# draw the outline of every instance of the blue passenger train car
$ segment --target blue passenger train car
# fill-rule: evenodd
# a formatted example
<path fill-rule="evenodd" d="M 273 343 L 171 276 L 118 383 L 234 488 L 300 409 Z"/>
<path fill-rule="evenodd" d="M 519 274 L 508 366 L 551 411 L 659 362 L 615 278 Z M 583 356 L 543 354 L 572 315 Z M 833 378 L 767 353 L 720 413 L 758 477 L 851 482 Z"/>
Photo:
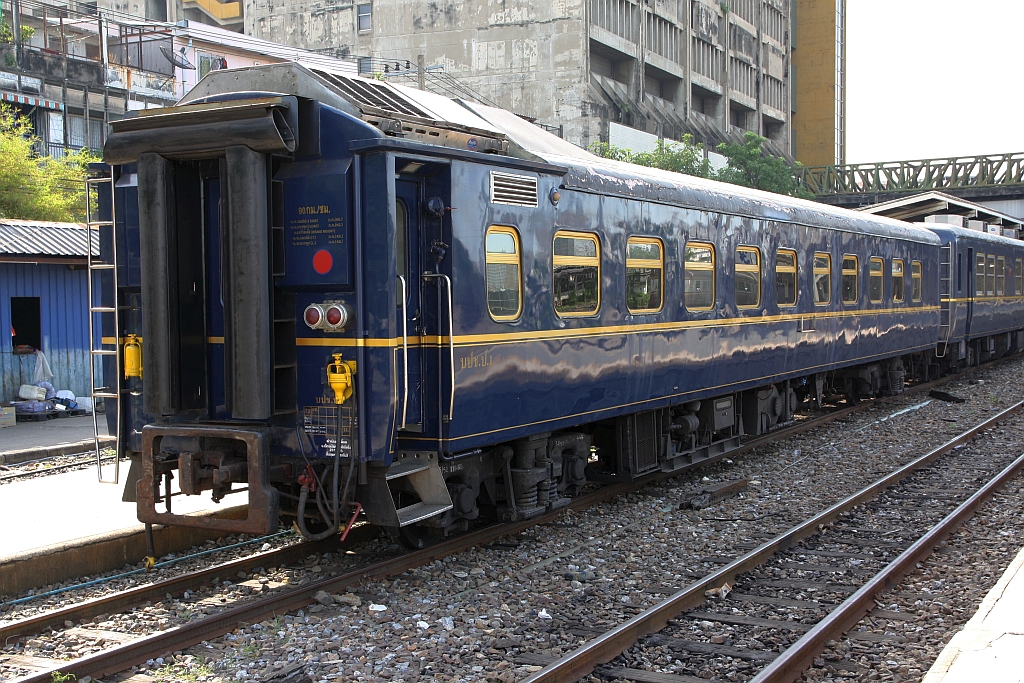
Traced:
<path fill-rule="evenodd" d="M 212 72 L 174 108 L 144 111 L 116 123 L 104 151 L 115 181 L 122 337 L 131 334 L 142 349 L 141 376 L 116 378 L 122 424 L 119 447 L 133 456 L 133 481 L 141 521 L 267 533 L 289 518 L 310 538 L 325 537 L 362 514 L 415 547 L 484 519 L 526 519 L 561 506 L 584 484 L 679 469 L 728 452 L 743 435 L 764 433 L 789 420 L 802 404 L 839 392 L 849 399 L 900 393 L 913 369 L 936 367 L 945 299 L 940 298 L 942 234 L 898 221 L 598 158 L 502 110 L 290 63 Z M 211 491 L 216 501 L 239 489 L 249 492 L 248 519 L 200 520 L 172 513 L 167 495 Z M 981 335 L 1004 334 L 1004 324 L 975 309 L 974 329 Z"/>

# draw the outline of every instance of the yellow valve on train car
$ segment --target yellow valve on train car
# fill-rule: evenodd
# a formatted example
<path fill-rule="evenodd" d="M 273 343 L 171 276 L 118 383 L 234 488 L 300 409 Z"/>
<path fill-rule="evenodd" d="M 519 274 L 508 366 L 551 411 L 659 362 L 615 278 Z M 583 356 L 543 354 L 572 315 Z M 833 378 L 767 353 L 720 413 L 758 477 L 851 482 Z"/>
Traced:
<path fill-rule="evenodd" d="M 339 405 L 344 403 L 353 393 L 354 385 L 353 377 L 354 371 L 354 363 L 349 363 L 342 360 L 342 353 L 333 354 L 334 362 L 327 365 L 327 375 L 328 383 L 334 393 L 334 402 Z"/>
<path fill-rule="evenodd" d="M 128 334 L 124 346 L 124 375 L 126 379 L 132 377 L 142 378 L 143 374 L 142 349 L 142 343 L 140 338 L 134 334 Z"/>

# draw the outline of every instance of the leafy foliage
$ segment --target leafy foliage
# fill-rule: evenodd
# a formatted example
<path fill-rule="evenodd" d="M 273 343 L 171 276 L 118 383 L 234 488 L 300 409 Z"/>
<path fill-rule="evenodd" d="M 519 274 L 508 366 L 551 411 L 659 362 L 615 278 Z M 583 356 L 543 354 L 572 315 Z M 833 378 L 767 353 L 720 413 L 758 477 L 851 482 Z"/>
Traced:
<path fill-rule="evenodd" d="M 656 150 L 649 152 L 635 152 L 611 146 L 606 143 L 595 143 L 590 146 L 590 152 L 605 158 L 707 178 L 758 189 L 797 197 L 810 198 L 814 196 L 798 183 L 792 169 L 784 158 L 764 153 L 761 146 L 766 139 L 748 130 L 742 144 L 722 143 L 715 150 L 727 158 L 727 166 L 716 173 L 705 156 L 703 145 L 694 142 L 692 136 L 685 135 L 682 142 L 667 142 L 659 139 Z"/>
<path fill-rule="evenodd" d="M 714 177 L 714 172 L 704 154 L 702 145 L 695 144 L 691 135 L 686 134 L 681 142 L 658 140 L 656 149 L 650 152 L 636 152 L 615 147 L 605 143 L 594 143 L 589 150 L 599 156 L 629 163 L 707 178 Z"/>
<path fill-rule="evenodd" d="M 728 165 L 717 174 L 716 179 L 721 181 L 797 197 L 810 198 L 814 195 L 799 184 L 794 175 L 793 170 L 783 158 L 763 153 L 761 146 L 765 139 L 753 132 L 747 131 L 742 144 L 730 143 L 722 143 L 717 147 L 717 151 L 728 158 Z"/>
<path fill-rule="evenodd" d="M 30 124 L 9 107 L 0 106 L 0 217 L 52 221 L 84 221 L 85 207 L 84 181 L 88 164 L 99 160 L 86 149 L 67 154 L 62 158 L 42 157 L 34 150 L 39 141 L 33 136 Z"/>

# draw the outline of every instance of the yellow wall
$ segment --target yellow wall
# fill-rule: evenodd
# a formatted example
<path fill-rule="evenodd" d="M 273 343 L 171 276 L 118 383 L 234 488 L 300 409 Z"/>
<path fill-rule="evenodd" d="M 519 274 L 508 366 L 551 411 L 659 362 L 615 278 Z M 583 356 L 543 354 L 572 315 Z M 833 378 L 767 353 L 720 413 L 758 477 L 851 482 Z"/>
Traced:
<path fill-rule="evenodd" d="M 792 61 L 795 72 L 794 98 L 796 111 L 793 117 L 792 127 L 795 140 L 794 157 L 806 166 L 831 165 L 835 163 L 836 66 L 836 0 L 793 0 L 796 17 L 796 33 Z"/>

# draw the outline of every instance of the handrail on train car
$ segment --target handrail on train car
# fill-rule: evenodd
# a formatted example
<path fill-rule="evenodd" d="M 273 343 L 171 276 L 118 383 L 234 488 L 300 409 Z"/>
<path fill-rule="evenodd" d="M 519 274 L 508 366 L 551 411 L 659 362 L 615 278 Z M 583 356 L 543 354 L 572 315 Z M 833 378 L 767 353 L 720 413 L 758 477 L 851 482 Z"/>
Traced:
<path fill-rule="evenodd" d="M 450 377 L 451 385 L 448 421 L 451 422 L 453 417 L 453 412 L 455 392 L 454 336 L 453 321 L 453 301 L 451 280 L 447 275 L 439 273 L 423 273 L 423 279 L 436 279 L 445 283 L 447 297 L 450 362 Z"/>
<path fill-rule="evenodd" d="M 407 287 L 405 277 L 398 274 L 398 280 L 401 286 L 401 310 L 403 345 L 403 401 L 401 425 L 398 429 L 405 429 L 407 425 L 407 409 L 409 392 L 408 369 L 408 344 L 406 303 L 407 299 Z"/>

